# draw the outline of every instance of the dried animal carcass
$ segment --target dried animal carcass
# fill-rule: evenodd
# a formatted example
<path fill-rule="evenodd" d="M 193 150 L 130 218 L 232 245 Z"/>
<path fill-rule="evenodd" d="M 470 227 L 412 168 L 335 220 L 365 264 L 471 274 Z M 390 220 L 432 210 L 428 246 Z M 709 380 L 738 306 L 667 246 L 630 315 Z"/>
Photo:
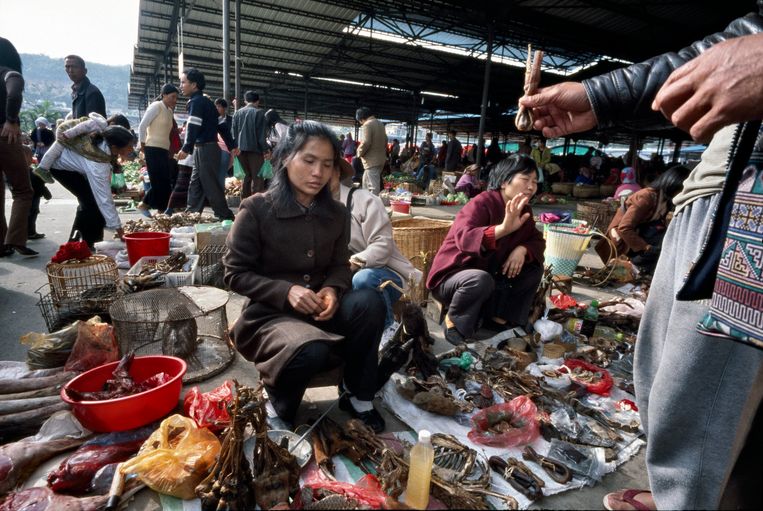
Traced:
<path fill-rule="evenodd" d="M 198 331 L 196 320 L 185 304 L 180 303 L 174 306 L 169 312 L 166 322 L 163 324 L 161 333 L 162 343 L 162 352 L 164 355 L 175 356 L 185 358 L 191 357 L 196 350 L 199 344 Z"/>
<path fill-rule="evenodd" d="M 412 377 L 407 378 L 402 382 L 397 382 L 397 391 L 406 399 L 412 402 L 420 408 L 433 413 L 446 416 L 452 416 L 462 412 L 469 412 L 473 410 L 474 405 L 468 402 L 459 400 L 452 394 L 444 380 L 438 376 L 433 376 L 425 381 Z"/>
<path fill-rule="evenodd" d="M 540 82 L 541 63 L 543 58 L 543 52 L 538 50 L 533 54 L 531 45 L 528 45 L 526 67 L 525 72 L 524 95 L 531 95 L 536 92 Z M 530 110 L 520 105 L 515 118 L 515 125 L 519 131 L 530 131 L 533 126 L 533 118 Z"/>

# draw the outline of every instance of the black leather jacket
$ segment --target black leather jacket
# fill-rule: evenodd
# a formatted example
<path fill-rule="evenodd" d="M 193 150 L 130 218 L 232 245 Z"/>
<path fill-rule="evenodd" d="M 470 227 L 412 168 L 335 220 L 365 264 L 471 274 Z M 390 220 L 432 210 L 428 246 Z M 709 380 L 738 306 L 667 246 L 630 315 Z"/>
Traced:
<path fill-rule="evenodd" d="M 659 112 L 651 111 L 651 104 L 660 88 L 674 70 L 717 43 L 731 38 L 763 32 L 763 0 L 757 0 L 758 12 L 749 14 L 735 20 L 723 31 L 708 36 L 677 52 L 669 52 L 652 58 L 646 61 L 583 81 L 584 86 L 598 123 L 598 128 L 608 128 L 615 125 L 646 129 L 667 127 L 669 123 Z"/>
<path fill-rule="evenodd" d="M 90 112 L 95 112 L 106 118 L 106 108 L 104 98 L 100 90 L 85 77 L 77 91 L 76 97 L 73 98 L 72 107 L 73 118 L 78 118 L 87 116 Z"/>

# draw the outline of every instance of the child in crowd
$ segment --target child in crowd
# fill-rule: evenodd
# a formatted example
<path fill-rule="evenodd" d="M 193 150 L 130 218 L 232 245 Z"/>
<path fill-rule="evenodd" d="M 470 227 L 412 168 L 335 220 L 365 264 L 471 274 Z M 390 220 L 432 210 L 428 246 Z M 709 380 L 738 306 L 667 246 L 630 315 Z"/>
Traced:
<path fill-rule="evenodd" d="M 464 170 L 464 173 L 459 180 L 455 188 L 456 192 L 463 192 L 470 198 L 472 198 L 481 192 L 481 183 L 479 182 L 478 175 L 480 170 L 480 166 L 476 164 L 468 165 Z"/>
<path fill-rule="evenodd" d="M 112 162 L 112 156 L 103 152 L 92 143 L 92 136 L 99 134 L 107 127 L 113 125 L 118 125 L 130 130 L 130 123 L 124 115 L 116 114 L 106 119 L 98 113 L 93 112 L 86 117 L 75 119 L 66 120 L 57 127 L 56 134 L 56 140 L 46 152 L 34 173 L 47 184 L 55 182 L 49 170 L 61 155 L 65 146 L 90 159 L 102 162 Z"/>
<path fill-rule="evenodd" d="M 33 191 L 32 204 L 29 211 L 28 220 L 28 229 L 27 240 L 37 240 L 45 237 L 45 233 L 38 233 L 36 229 L 36 220 L 40 212 L 39 207 L 41 198 L 48 200 L 52 199 L 52 194 L 46 186 L 44 182 L 38 176 L 34 174 L 32 167 L 33 159 L 33 150 L 25 144 L 22 148 L 30 174 L 30 179 Z"/>

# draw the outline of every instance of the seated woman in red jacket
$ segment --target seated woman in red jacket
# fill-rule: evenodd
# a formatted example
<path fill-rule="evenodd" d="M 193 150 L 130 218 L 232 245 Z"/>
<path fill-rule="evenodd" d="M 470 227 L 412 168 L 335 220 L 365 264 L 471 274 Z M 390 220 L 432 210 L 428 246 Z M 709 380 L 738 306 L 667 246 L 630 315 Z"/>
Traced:
<path fill-rule="evenodd" d="M 448 307 L 444 328 L 446 340 L 454 344 L 459 344 L 472 335 L 483 318 L 506 327 L 526 325 L 532 300 L 543 273 L 543 253 L 546 245 L 542 235 L 535 227 L 529 202 L 537 190 L 537 173 L 535 161 L 528 156 L 516 154 L 499 162 L 490 175 L 487 191 L 476 196 L 461 210 L 433 261 L 426 285 L 438 300 Z"/>

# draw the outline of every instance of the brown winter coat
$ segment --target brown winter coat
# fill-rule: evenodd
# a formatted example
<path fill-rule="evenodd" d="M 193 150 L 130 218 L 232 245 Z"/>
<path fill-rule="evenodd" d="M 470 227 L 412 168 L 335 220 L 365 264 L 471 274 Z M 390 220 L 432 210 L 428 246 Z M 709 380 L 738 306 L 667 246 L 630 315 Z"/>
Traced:
<path fill-rule="evenodd" d="M 651 220 L 658 207 L 658 194 L 653 188 L 645 188 L 633 194 L 626 200 L 625 207 L 619 207 L 605 234 L 615 244 L 618 254 L 627 254 L 633 252 L 641 252 L 646 249 L 648 244 L 639 234 L 639 227 Z M 605 264 L 612 257 L 610 244 L 605 240 L 597 242 L 595 249 Z M 617 233 L 619 240 L 612 235 L 613 228 Z"/>
<path fill-rule="evenodd" d="M 351 287 L 350 254 L 348 247 L 350 232 L 349 214 L 344 206 L 332 200 L 327 204 L 314 206 L 309 212 L 295 201 L 287 208 L 277 211 L 268 194 L 256 194 L 243 201 L 227 239 L 227 251 L 223 259 L 225 267 L 225 281 L 232 290 L 247 297 L 241 316 L 232 328 L 232 336 L 239 352 L 246 358 L 254 363 L 264 383 L 274 385 L 279 373 L 305 343 L 318 340 L 333 342 L 342 340 L 341 336 L 323 331 L 310 317 L 294 311 L 287 299 L 289 290 L 294 284 L 308 287 L 316 292 L 325 287 L 334 287 L 340 299 L 343 292 Z"/>

